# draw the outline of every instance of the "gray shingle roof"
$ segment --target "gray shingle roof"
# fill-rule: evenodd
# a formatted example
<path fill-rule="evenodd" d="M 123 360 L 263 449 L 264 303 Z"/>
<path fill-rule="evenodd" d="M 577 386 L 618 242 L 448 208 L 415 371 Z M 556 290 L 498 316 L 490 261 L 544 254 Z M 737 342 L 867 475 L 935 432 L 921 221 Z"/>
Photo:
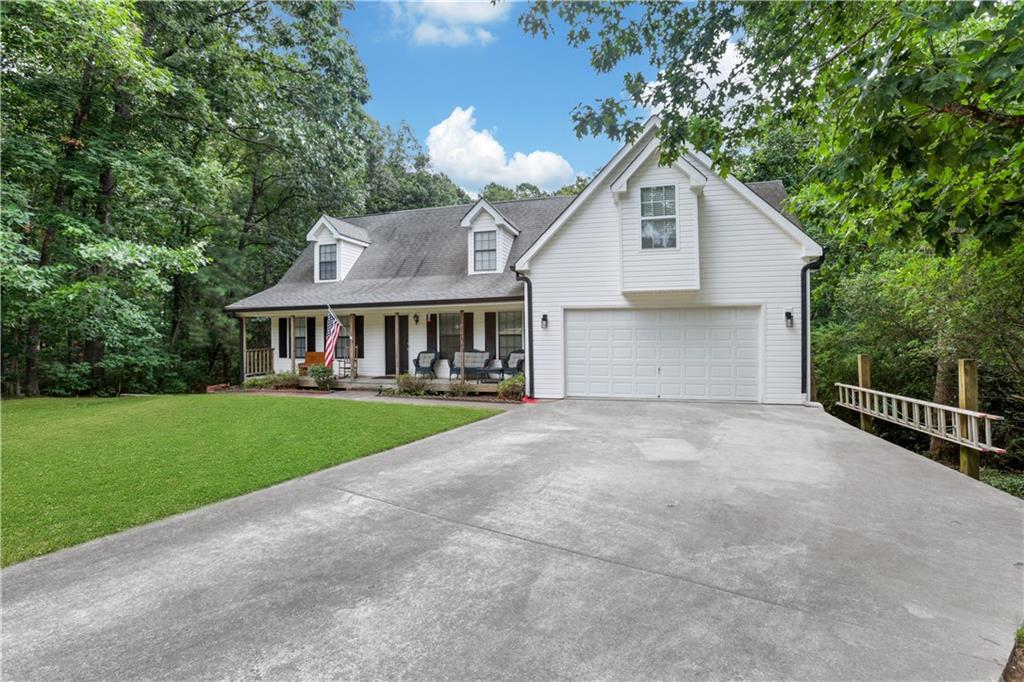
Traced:
<path fill-rule="evenodd" d="M 755 193 L 797 226 L 802 228 L 801 224 L 796 216 L 784 209 L 787 196 L 787 192 L 783 183 L 781 180 L 769 180 L 771 181 L 751 182 L 743 183 Z"/>
<path fill-rule="evenodd" d="M 370 243 L 342 282 L 313 283 L 313 244 L 308 246 L 275 286 L 226 306 L 228 312 L 265 310 L 360 306 L 517 298 L 522 296 L 522 285 L 511 271 L 468 276 L 467 231 L 459 223 L 472 204 L 457 205 L 336 219 L 366 232 L 364 240 Z M 493 203 L 521 232 L 513 244 L 508 263 L 513 263 L 573 200 L 571 196 Z"/>

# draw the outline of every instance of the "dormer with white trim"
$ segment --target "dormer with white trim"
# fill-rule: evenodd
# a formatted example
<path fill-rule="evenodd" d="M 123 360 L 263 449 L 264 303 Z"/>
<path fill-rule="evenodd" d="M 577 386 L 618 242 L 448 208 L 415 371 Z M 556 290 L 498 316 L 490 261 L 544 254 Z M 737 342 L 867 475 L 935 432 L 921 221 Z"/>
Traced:
<path fill-rule="evenodd" d="M 498 273 L 504 270 L 515 238 L 519 235 L 519 229 L 486 200 L 481 198 L 466 214 L 461 221 L 461 227 L 467 230 L 467 271 L 469 275 Z"/>
<path fill-rule="evenodd" d="M 314 225 L 307 234 L 307 242 L 314 242 L 313 265 L 314 283 L 336 282 L 344 279 L 366 247 L 370 244 L 369 235 L 365 229 L 342 220 L 323 215 Z"/>
<path fill-rule="evenodd" d="M 620 229 L 622 293 L 699 290 L 700 285 L 699 238 L 700 198 L 708 178 L 694 157 L 685 155 L 669 166 L 660 165 L 659 139 L 655 138 L 648 142 L 609 186 L 617 209 Z"/>

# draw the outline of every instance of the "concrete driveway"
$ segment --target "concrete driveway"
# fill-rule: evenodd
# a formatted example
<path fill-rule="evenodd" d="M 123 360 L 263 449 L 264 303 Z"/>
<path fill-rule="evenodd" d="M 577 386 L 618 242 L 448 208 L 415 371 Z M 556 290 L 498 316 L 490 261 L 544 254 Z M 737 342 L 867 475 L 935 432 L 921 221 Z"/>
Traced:
<path fill-rule="evenodd" d="M 1024 613 L 1024 503 L 850 427 L 813 408 L 631 402 L 565 401 L 531 406 L 392 451 L 12 567 L 3 572 L 3 666 L 5 679 L 170 678 L 644 678 L 995 679 Z"/>

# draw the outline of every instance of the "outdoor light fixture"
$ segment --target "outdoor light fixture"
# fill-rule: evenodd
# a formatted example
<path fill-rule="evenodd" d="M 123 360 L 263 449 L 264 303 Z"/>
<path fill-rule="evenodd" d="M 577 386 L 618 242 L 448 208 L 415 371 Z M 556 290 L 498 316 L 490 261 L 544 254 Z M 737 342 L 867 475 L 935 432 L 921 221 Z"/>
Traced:
<path fill-rule="evenodd" d="M 547 329 L 548 327 L 548 315 L 546 314 L 542 314 L 541 319 L 541 328 L 543 329 Z"/>
<path fill-rule="evenodd" d="M 793 328 L 794 324 L 794 319 L 792 310 L 785 310 L 785 324 L 787 328 Z"/>
<path fill-rule="evenodd" d="M 419 316 L 418 314 L 414 314 L 413 317 L 414 324 L 418 325 L 419 323 Z"/>

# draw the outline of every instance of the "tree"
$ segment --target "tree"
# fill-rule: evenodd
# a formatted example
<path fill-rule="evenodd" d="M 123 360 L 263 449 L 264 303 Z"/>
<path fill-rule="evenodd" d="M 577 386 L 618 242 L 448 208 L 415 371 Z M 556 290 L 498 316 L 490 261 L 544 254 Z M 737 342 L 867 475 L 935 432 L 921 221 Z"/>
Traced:
<path fill-rule="evenodd" d="M 481 189 L 479 196 L 490 202 L 510 201 L 516 198 L 514 190 L 494 182 L 490 182 Z"/>
<path fill-rule="evenodd" d="M 781 115 L 807 131 L 816 144 L 814 176 L 795 203 L 802 216 L 821 216 L 846 235 L 862 235 L 873 241 L 923 239 L 945 254 L 961 240 L 975 235 L 984 247 L 1009 245 L 1024 219 L 1024 3 L 824 2 L 756 3 L 700 1 L 695 4 L 644 2 L 638 7 L 607 3 L 537 2 L 519 20 L 526 32 L 549 37 L 555 30 L 554 14 L 568 24 L 568 44 L 588 49 L 594 69 L 605 74 L 632 57 L 645 56 L 656 75 L 652 78 L 633 72 L 624 75 L 625 96 L 604 98 L 593 105 L 579 105 L 573 113 L 577 134 L 604 134 L 616 139 L 633 138 L 644 121 L 640 111 L 658 110 L 663 120 L 661 131 L 663 161 L 672 161 L 690 144 L 709 153 L 720 171 L 732 170 L 746 147 L 762 133 L 757 126 L 766 116 Z"/>
<path fill-rule="evenodd" d="M 2 245 L 5 283 L 3 312 L 5 377 L 11 390 L 113 392 L 128 384 L 138 390 L 183 390 L 234 374 L 236 328 L 220 310 L 225 303 L 271 282 L 295 258 L 309 222 L 322 212 L 345 214 L 361 210 L 369 120 L 362 108 L 369 95 L 364 72 L 340 25 L 341 6 L 312 2 L 151 3 L 108 0 L 65 3 L 22 2 L 0 5 L 5 41 L 0 122 L 4 140 Z"/>
<path fill-rule="evenodd" d="M 407 123 L 403 123 L 397 131 L 375 125 L 370 133 L 367 146 L 367 172 L 365 186 L 365 210 L 370 213 L 469 203 L 470 197 L 443 173 L 434 173 L 429 166 L 429 158 Z"/>
<path fill-rule="evenodd" d="M 563 186 L 554 192 L 554 196 L 575 196 L 581 193 L 590 182 L 590 178 L 580 174 L 573 183 Z"/>

